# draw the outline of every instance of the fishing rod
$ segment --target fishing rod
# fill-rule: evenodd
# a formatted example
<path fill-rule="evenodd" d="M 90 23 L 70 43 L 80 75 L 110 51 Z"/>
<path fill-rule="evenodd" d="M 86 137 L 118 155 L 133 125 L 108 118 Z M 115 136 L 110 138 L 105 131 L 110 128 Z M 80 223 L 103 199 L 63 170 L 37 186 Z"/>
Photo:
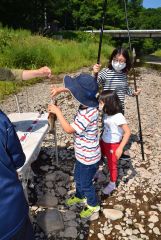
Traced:
<path fill-rule="evenodd" d="M 100 37 L 99 44 L 98 53 L 97 60 L 97 64 L 100 64 L 101 48 L 102 48 L 102 41 L 104 28 L 104 24 L 106 15 L 107 4 L 107 0 L 105 0 L 103 6 L 102 22 L 101 26 Z M 96 77 L 97 79 L 97 75 L 98 75 L 97 73 Z"/>
<path fill-rule="evenodd" d="M 129 23 L 128 19 L 127 8 L 126 0 L 124 0 L 125 14 L 126 23 L 127 27 L 128 35 L 129 43 L 129 47 L 132 58 L 132 70 L 134 78 L 134 87 L 135 91 L 137 91 L 136 76 L 136 72 L 134 67 L 135 59 L 134 53 L 132 52 L 131 39 L 129 27 Z M 143 138 L 142 134 L 141 119 L 140 113 L 139 102 L 138 96 L 136 95 L 137 112 L 138 116 L 139 128 L 139 134 L 141 147 L 142 159 L 145 160 L 144 153 Z"/>

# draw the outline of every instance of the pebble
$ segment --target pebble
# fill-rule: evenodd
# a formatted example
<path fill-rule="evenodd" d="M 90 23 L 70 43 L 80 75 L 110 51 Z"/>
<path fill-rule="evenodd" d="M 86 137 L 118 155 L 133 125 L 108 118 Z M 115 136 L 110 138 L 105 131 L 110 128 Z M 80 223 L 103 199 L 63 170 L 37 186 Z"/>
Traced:
<path fill-rule="evenodd" d="M 157 235 L 161 235 L 160 231 L 158 227 L 154 227 L 153 230 L 153 232 Z"/>
<path fill-rule="evenodd" d="M 102 240 L 106 240 L 103 234 L 102 233 L 98 233 L 98 235 L 97 233 L 98 239 Z"/>
<path fill-rule="evenodd" d="M 105 209 L 104 208 L 103 213 L 106 218 L 112 219 L 110 220 L 115 220 L 119 219 L 123 217 L 123 215 L 122 211 L 121 211 L 114 209 Z"/>
<path fill-rule="evenodd" d="M 154 215 L 150 216 L 151 217 L 147 220 L 150 222 L 155 223 L 159 221 L 159 218 L 157 216 Z"/>

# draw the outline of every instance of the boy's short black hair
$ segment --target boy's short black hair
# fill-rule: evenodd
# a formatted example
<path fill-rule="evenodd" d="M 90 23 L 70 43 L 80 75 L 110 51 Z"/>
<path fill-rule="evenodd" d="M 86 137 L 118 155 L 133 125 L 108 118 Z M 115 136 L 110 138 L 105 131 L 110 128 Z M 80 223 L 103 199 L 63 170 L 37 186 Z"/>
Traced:
<path fill-rule="evenodd" d="M 116 92 L 117 91 L 111 90 L 105 90 L 100 94 L 99 99 L 99 101 L 102 101 L 104 103 L 103 112 L 107 114 L 108 115 L 114 115 L 118 113 L 123 113 L 122 109 L 122 105 L 120 101 Z"/>
<path fill-rule="evenodd" d="M 131 66 L 131 62 L 129 54 L 127 49 L 121 48 L 123 47 L 119 47 L 115 49 L 114 49 L 109 59 L 108 67 L 111 71 L 113 69 L 112 65 L 112 61 L 113 59 L 117 54 L 122 55 L 123 55 L 123 56 L 126 60 L 126 67 L 121 71 L 126 72 L 128 72 L 130 70 Z"/>

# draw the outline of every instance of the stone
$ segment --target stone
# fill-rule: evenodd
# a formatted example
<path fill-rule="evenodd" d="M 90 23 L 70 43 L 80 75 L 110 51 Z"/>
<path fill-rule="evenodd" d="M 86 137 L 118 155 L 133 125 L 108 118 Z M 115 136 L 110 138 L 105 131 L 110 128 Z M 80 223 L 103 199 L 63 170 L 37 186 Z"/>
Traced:
<path fill-rule="evenodd" d="M 148 202 L 148 199 L 146 195 L 143 195 L 143 198 L 145 202 Z"/>
<path fill-rule="evenodd" d="M 139 231 L 142 233 L 143 233 L 147 232 L 145 230 L 141 225 L 140 223 L 139 227 Z"/>
<path fill-rule="evenodd" d="M 49 193 L 44 195 L 38 200 L 37 204 L 38 206 L 47 207 L 56 207 L 58 204 L 58 199 L 50 194 L 51 193 Z"/>
<path fill-rule="evenodd" d="M 37 222 L 38 224 L 46 234 L 52 233 L 58 230 L 60 230 L 64 229 L 64 225 L 62 216 L 60 212 L 56 209 L 51 209 L 53 210 L 49 210 L 39 213 L 37 217 Z"/>
<path fill-rule="evenodd" d="M 67 192 L 67 190 L 63 187 L 58 187 L 57 190 L 59 192 L 60 196 L 65 196 Z"/>
<path fill-rule="evenodd" d="M 77 229 L 74 227 L 67 227 L 64 232 L 61 232 L 60 236 L 65 238 L 69 238 L 76 239 L 78 234 Z"/>
<path fill-rule="evenodd" d="M 64 221 L 68 221 L 76 219 L 76 213 L 73 211 L 70 210 L 66 211 L 63 215 L 63 217 Z"/>
<path fill-rule="evenodd" d="M 97 213 L 93 213 L 91 217 L 88 219 L 91 221 L 97 220 L 99 217 L 99 212 L 95 212 Z"/>
<path fill-rule="evenodd" d="M 98 239 L 102 240 L 106 240 L 103 234 L 102 233 L 98 233 L 98 235 L 97 233 Z"/>
<path fill-rule="evenodd" d="M 153 215 L 149 217 L 151 218 L 148 219 L 149 222 L 151 222 L 155 223 L 159 221 L 159 218 L 157 216 Z"/>
<path fill-rule="evenodd" d="M 160 212 L 161 212 L 161 204 L 157 204 L 157 207 Z"/>
<path fill-rule="evenodd" d="M 113 228 L 110 228 L 104 231 L 104 235 L 109 235 L 111 233 L 112 229 Z"/>
<path fill-rule="evenodd" d="M 154 223 L 151 223 L 148 225 L 150 229 L 153 229 L 154 227 Z"/>
<path fill-rule="evenodd" d="M 144 214 L 145 216 L 145 212 L 143 211 L 139 211 L 139 213 L 138 211 L 139 215 L 143 216 Z"/>
<path fill-rule="evenodd" d="M 121 196 L 119 196 L 118 199 L 119 202 L 123 200 L 123 197 Z"/>
<path fill-rule="evenodd" d="M 84 235 L 82 234 L 80 234 L 79 237 L 80 240 L 84 240 Z"/>
<path fill-rule="evenodd" d="M 126 235 L 131 236 L 132 234 L 132 229 L 126 229 L 125 231 Z"/>
<path fill-rule="evenodd" d="M 123 212 L 124 210 L 124 206 L 122 205 L 116 204 L 118 205 L 114 205 L 113 208 L 117 210 L 119 210 Z"/>
<path fill-rule="evenodd" d="M 128 237 L 128 240 L 139 240 L 139 238 L 137 236 L 133 235 L 132 235 Z"/>
<path fill-rule="evenodd" d="M 49 181 L 45 183 L 48 189 L 49 188 L 50 189 L 54 187 L 53 183 L 50 181 Z"/>
<path fill-rule="evenodd" d="M 49 167 L 50 166 L 44 165 L 46 166 L 41 166 L 40 169 L 46 172 L 48 171 Z"/>
<path fill-rule="evenodd" d="M 122 230 L 122 226 L 120 225 L 116 225 L 113 227 L 117 230 L 121 231 Z"/>
<path fill-rule="evenodd" d="M 46 178 L 46 181 L 55 181 L 55 175 L 52 173 L 48 173 L 45 178 Z"/>
<path fill-rule="evenodd" d="M 113 220 L 121 219 L 123 216 L 123 215 L 122 211 L 114 209 L 105 209 L 104 208 L 103 213 L 105 217 L 110 219 Z"/>
<path fill-rule="evenodd" d="M 78 225 L 79 224 L 75 221 L 71 220 L 66 222 L 67 224 L 67 226 L 72 227 L 77 227 Z"/>
<path fill-rule="evenodd" d="M 158 227 L 154 227 L 153 230 L 153 232 L 157 235 L 161 235 L 160 231 Z"/>

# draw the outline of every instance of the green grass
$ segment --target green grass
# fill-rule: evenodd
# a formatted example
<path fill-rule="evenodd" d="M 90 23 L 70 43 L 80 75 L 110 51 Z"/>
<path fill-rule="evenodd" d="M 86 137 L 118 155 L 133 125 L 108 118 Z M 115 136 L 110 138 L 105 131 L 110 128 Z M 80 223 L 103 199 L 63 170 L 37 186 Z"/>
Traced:
<path fill-rule="evenodd" d="M 161 57 L 161 49 L 156 51 L 153 53 L 154 56 Z"/>
<path fill-rule="evenodd" d="M 74 71 L 81 68 L 81 67 L 90 66 L 96 63 L 97 58 L 98 46 L 98 40 L 90 38 L 86 40 L 79 41 L 69 40 L 56 40 L 36 35 L 32 35 L 29 31 L 23 30 L 15 30 L 4 28 L 6 29 L 0 29 L 0 66 L 3 67 L 23 69 L 34 69 L 39 68 L 43 66 L 49 66 L 52 70 L 53 74 L 65 73 Z M 8 83 L 0 82 L 0 96 L 11 94 L 15 91 L 19 90 L 24 83 L 20 84 Z M 105 43 L 105 39 L 104 41 L 102 49 L 101 61 L 103 64 L 107 61 L 108 57 L 111 52 L 113 48 L 109 44 L 107 38 Z M 35 82 L 36 81 L 30 81 L 30 83 Z M 7 91 L 6 89 L 6 85 L 7 84 Z"/>
<path fill-rule="evenodd" d="M 89 40 L 83 41 L 64 40 L 60 41 L 46 38 L 41 36 L 37 36 L 31 35 L 29 31 L 19 30 L 15 31 L 7 29 L 0 29 L 0 67 L 18 68 L 27 69 L 32 69 L 41 67 L 45 65 L 49 66 L 53 71 L 56 74 L 64 72 L 69 72 L 77 69 L 81 67 L 88 66 L 95 63 L 97 58 L 98 46 L 98 40 L 97 42 L 91 38 Z M 107 45 L 107 41 L 103 46 L 102 51 L 102 60 L 104 61 L 108 58 L 109 54 L 112 50 L 111 46 Z"/>

